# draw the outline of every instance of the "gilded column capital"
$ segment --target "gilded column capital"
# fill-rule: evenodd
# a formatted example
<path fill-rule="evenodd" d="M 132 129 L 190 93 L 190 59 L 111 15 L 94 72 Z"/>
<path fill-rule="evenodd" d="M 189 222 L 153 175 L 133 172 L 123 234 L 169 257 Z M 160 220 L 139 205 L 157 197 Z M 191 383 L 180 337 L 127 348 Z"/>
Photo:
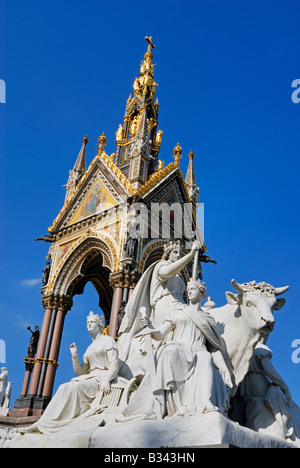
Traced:
<path fill-rule="evenodd" d="M 113 290 L 117 289 L 118 288 L 124 288 L 124 274 L 123 270 L 119 270 L 119 271 L 111 273 L 109 279 L 109 283 Z"/>
<path fill-rule="evenodd" d="M 51 294 L 47 294 L 49 295 L 44 295 L 42 299 L 42 304 L 44 309 L 52 309 L 61 310 L 65 312 L 66 313 L 70 310 L 71 310 L 73 303 L 72 299 L 70 297 Z"/>
<path fill-rule="evenodd" d="M 129 283 L 129 287 L 130 289 L 134 289 L 136 286 L 141 277 L 141 273 L 140 275 L 137 271 L 133 271 L 131 274 L 130 282 Z"/>

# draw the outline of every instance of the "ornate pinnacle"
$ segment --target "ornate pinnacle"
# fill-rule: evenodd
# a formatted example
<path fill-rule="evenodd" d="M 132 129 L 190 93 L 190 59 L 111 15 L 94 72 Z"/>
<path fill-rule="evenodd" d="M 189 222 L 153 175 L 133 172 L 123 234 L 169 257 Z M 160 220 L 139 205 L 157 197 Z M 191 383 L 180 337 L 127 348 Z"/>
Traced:
<path fill-rule="evenodd" d="M 155 46 L 152 41 L 152 36 L 148 37 L 145 37 L 145 39 L 148 43 L 148 48 L 147 53 L 152 55 L 151 49 L 153 48 L 154 50 Z"/>
<path fill-rule="evenodd" d="M 88 138 L 86 135 L 83 139 L 83 140 L 80 141 L 85 145 L 88 143 L 89 143 Z"/>
<path fill-rule="evenodd" d="M 190 151 L 189 155 L 188 153 L 188 158 L 192 161 L 194 158 L 195 160 L 195 156 L 193 152 L 194 151 Z"/>
<path fill-rule="evenodd" d="M 173 157 L 175 160 L 176 165 L 179 166 L 180 162 L 180 159 L 182 159 L 182 149 L 179 143 L 177 143 L 176 147 L 174 149 Z"/>
<path fill-rule="evenodd" d="M 98 147 L 98 154 L 101 155 L 104 150 L 104 146 L 105 146 L 107 141 L 104 131 L 101 136 L 98 139 L 99 144 Z"/>

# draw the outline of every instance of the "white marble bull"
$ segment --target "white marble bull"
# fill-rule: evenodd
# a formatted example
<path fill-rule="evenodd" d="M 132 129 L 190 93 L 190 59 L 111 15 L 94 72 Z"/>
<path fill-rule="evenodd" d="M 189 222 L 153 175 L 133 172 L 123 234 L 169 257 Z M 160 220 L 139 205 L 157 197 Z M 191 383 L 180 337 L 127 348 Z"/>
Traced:
<path fill-rule="evenodd" d="M 276 288 L 264 282 L 259 283 L 253 282 L 240 284 L 232 279 L 232 285 L 239 294 L 234 294 L 230 292 L 226 292 L 227 304 L 220 308 L 214 308 L 209 311 L 216 321 L 221 336 L 227 363 L 230 367 L 232 372 L 235 385 L 232 394 L 234 394 L 238 386 L 243 380 L 248 371 L 250 360 L 253 355 L 255 347 L 264 335 L 268 334 L 273 330 L 275 322 L 274 311 L 282 308 L 286 301 L 277 297 L 289 289 L 289 286 L 280 288 Z"/>

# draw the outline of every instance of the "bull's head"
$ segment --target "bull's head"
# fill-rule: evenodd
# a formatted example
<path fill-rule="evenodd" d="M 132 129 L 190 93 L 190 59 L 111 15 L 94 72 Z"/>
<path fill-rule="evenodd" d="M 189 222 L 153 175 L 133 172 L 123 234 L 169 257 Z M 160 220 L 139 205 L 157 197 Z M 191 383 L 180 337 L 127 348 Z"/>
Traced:
<path fill-rule="evenodd" d="M 284 305 L 286 301 L 285 299 L 277 299 L 277 297 L 289 289 L 289 285 L 281 288 L 276 288 L 266 283 L 257 283 L 254 281 L 247 283 L 240 284 L 233 280 L 232 281 L 232 285 L 239 294 L 234 294 L 230 292 L 226 292 L 226 298 L 230 304 L 239 306 L 240 313 L 243 319 L 246 323 L 251 333 L 254 334 L 258 333 L 263 336 L 271 332 L 275 326 L 274 310 L 280 310 Z"/>

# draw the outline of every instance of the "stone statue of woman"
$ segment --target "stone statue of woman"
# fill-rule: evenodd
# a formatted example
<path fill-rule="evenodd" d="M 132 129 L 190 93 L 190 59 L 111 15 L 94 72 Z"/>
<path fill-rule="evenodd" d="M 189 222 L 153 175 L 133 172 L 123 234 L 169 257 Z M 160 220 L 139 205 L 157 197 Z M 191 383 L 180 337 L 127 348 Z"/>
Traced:
<path fill-rule="evenodd" d="M 87 349 L 84 355 L 82 365 L 79 360 L 75 343 L 70 346 L 74 371 L 77 376 L 69 382 L 61 385 L 42 416 L 37 423 L 30 427 L 26 432 L 36 432 L 47 434 L 58 432 L 70 424 L 80 416 L 89 411 L 93 402 L 101 390 L 105 394 L 110 393 L 111 383 L 117 376 L 119 367 L 118 358 L 118 353 L 114 339 L 111 337 L 102 335 L 103 329 L 102 319 L 91 311 L 87 319 L 87 327 L 92 339 L 92 343 Z"/>
<path fill-rule="evenodd" d="M 221 342 L 215 321 L 209 313 L 201 308 L 201 304 L 205 287 L 200 281 L 190 280 L 187 290 L 190 303 L 179 309 L 171 311 L 160 326 L 153 328 L 150 320 L 146 318 L 141 319 L 141 325 L 146 328 L 137 335 L 142 336 L 150 335 L 154 340 L 163 341 L 167 335 L 171 335 L 171 340 L 159 347 L 155 357 L 155 375 L 146 375 L 141 385 L 124 412 L 125 417 L 131 417 L 144 415 L 145 418 L 162 417 L 171 417 L 188 413 L 206 413 L 212 411 L 218 411 L 224 414 L 229 410 L 229 394 L 228 389 L 232 387 L 231 376 L 221 351 Z M 160 415 L 155 414 L 156 410 L 155 399 L 160 403 Z"/>
<path fill-rule="evenodd" d="M 8 372 L 6 367 L 2 367 L 1 369 L 0 378 L 0 407 L 2 407 L 4 403 L 5 399 L 5 390 L 7 385 L 8 377 Z"/>
<path fill-rule="evenodd" d="M 178 310 L 184 306 L 184 295 L 186 286 L 180 274 L 185 267 L 193 260 L 196 254 L 200 250 L 201 244 L 197 241 L 194 242 L 191 252 L 182 257 L 182 247 L 180 241 L 172 241 L 165 245 L 163 257 L 160 261 L 155 263 L 148 268 L 138 283 L 127 305 L 126 312 L 119 331 L 119 340 L 118 344 L 119 356 L 122 361 L 126 361 L 129 355 L 129 350 L 135 335 L 141 330 L 139 312 L 142 307 L 145 307 L 154 326 L 162 324 L 166 316 L 174 309 Z"/>

